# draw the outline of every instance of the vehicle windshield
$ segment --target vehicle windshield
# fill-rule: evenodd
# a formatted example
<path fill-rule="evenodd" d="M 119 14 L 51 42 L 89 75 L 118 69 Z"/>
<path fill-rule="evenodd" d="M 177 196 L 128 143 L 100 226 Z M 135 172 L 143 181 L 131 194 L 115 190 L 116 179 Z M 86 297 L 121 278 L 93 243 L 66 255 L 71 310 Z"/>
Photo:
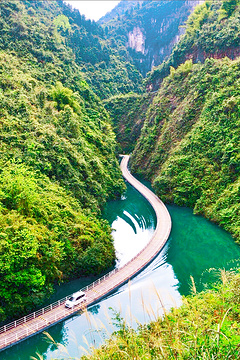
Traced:
<path fill-rule="evenodd" d="M 69 301 L 73 301 L 74 299 L 74 297 L 72 295 L 69 299 Z"/>

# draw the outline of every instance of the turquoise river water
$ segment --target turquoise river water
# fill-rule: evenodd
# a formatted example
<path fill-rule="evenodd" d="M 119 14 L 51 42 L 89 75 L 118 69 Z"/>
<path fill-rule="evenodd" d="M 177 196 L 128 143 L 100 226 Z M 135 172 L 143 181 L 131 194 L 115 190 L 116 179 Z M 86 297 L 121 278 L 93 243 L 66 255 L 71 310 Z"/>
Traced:
<path fill-rule="evenodd" d="M 219 269 L 233 269 L 240 266 L 240 247 L 236 245 L 230 235 L 214 224 L 199 216 L 194 216 L 191 209 L 174 206 L 168 206 L 172 221 L 172 230 L 168 243 L 155 260 L 128 284 L 121 287 L 98 303 L 90 307 L 87 314 L 77 315 L 48 329 L 49 333 L 56 343 L 61 344 L 61 349 L 57 348 L 44 334 L 38 334 L 0 353 L 0 360 L 28 360 L 32 356 L 37 359 L 77 359 L 83 354 L 89 351 L 89 346 L 99 346 L 116 328 L 114 313 L 119 312 L 133 327 L 137 327 L 138 322 L 145 323 L 163 313 L 161 302 L 167 309 L 181 304 L 181 295 L 188 295 L 191 290 L 190 276 L 193 276 L 198 291 L 202 290 L 212 282 L 218 280 L 220 275 Z M 143 197 L 129 185 L 126 194 L 121 200 L 109 202 L 105 209 L 104 216 L 112 224 L 114 240 L 118 258 L 117 265 L 121 267 L 146 245 L 154 231 L 156 219 L 153 209 Z M 51 298 L 50 303 L 81 288 L 95 279 L 89 278 L 82 280 L 75 280 L 58 288 L 55 295 Z"/>

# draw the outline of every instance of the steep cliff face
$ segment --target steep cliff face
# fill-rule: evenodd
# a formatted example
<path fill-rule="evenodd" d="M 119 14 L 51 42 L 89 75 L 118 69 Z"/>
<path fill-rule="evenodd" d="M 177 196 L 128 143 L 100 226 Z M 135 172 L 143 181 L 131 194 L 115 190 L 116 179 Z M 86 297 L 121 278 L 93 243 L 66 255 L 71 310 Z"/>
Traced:
<path fill-rule="evenodd" d="M 240 128 L 239 124 L 240 112 L 240 89 L 239 85 L 240 69 L 240 58 L 232 61 L 228 58 L 220 59 L 205 59 L 204 65 L 200 63 L 194 64 L 190 59 L 176 69 L 172 68 L 169 76 L 165 78 L 146 113 L 146 119 L 141 130 L 141 134 L 131 158 L 132 171 L 152 180 L 153 187 L 163 201 L 192 207 L 196 213 L 202 214 L 211 220 L 216 222 L 232 233 L 235 238 L 240 242 L 240 219 L 239 215 L 240 207 L 239 197 L 240 191 Z"/>
<path fill-rule="evenodd" d="M 146 39 L 143 32 L 140 28 L 139 26 L 135 26 L 132 31 L 131 30 L 128 34 L 128 40 L 127 47 L 129 47 L 133 49 L 137 52 L 141 52 L 143 55 L 145 52 L 145 39 Z"/>
<path fill-rule="evenodd" d="M 180 37 L 184 32 L 184 28 L 182 27 L 188 16 L 199 2 L 200 1 L 191 1 L 181 2 L 177 1 L 173 2 L 162 2 L 159 4 L 154 1 L 152 3 L 153 8 L 144 6 L 141 11 L 146 11 L 145 17 L 138 25 L 133 27 L 133 30 L 128 32 L 128 39 L 127 47 L 142 55 L 138 54 L 138 60 L 139 64 L 145 65 L 145 71 L 151 70 L 155 66 L 161 64 L 166 57 L 169 56 L 175 43 L 179 41 Z M 150 18 L 147 17 L 151 14 Z M 153 11 L 155 6 L 155 11 Z"/>
<path fill-rule="evenodd" d="M 180 37 L 184 32 L 184 28 L 182 27 L 193 10 L 201 1 L 141 1 L 131 2 L 126 9 L 126 1 L 123 0 L 117 7 L 113 13 L 101 19 L 101 23 L 107 28 L 109 38 L 114 38 L 118 45 L 126 47 L 133 62 L 140 72 L 144 75 L 154 67 L 162 63 L 165 58 L 169 56 L 175 43 L 179 41 Z"/>
<path fill-rule="evenodd" d="M 216 0 L 213 2 L 206 2 L 197 7 L 187 21 L 187 28 L 185 34 L 174 48 L 170 56 L 162 64 L 152 71 L 146 82 L 147 88 L 151 91 L 155 91 L 159 88 L 162 81 L 170 72 L 170 67 L 176 68 L 182 63 L 190 59 L 195 63 L 199 62 L 203 63 L 208 58 L 212 58 L 219 59 L 227 57 L 233 60 L 237 58 L 240 54 L 240 0 Z"/>

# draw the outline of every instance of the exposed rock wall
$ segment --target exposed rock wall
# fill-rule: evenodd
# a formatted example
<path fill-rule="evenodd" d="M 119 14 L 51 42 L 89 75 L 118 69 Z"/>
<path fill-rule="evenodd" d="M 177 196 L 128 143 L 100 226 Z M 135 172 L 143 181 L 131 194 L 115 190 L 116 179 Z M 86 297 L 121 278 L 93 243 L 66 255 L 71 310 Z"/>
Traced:
<path fill-rule="evenodd" d="M 128 29 L 126 47 L 129 48 L 137 66 L 144 75 L 154 67 L 162 63 L 166 57 L 170 55 L 173 47 L 179 40 L 185 30 L 183 26 L 189 15 L 194 10 L 195 6 L 203 1 L 171 1 L 161 2 L 152 1 L 151 4 L 139 8 L 138 13 L 142 16 L 137 17 L 135 21 L 131 21 L 131 25 Z"/>
<path fill-rule="evenodd" d="M 129 47 L 133 49 L 137 52 L 141 52 L 143 55 L 145 52 L 145 40 L 146 38 L 143 32 L 145 30 L 141 30 L 139 26 L 135 26 L 132 31 L 131 30 L 128 34 L 128 40 L 127 47 Z"/>

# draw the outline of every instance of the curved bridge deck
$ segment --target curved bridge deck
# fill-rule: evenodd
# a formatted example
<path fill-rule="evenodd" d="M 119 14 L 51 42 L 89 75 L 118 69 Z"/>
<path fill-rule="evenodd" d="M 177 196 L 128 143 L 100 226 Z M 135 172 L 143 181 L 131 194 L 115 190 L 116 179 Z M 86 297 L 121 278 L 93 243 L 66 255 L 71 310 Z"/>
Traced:
<path fill-rule="evenodd" d="M 87 300 L 84 304 L 77 306 L 71 310 L 65 308 L 64 304 L 69 296 L 40 310 L 4 326 L 0 328 L 0 351 L 40 332 L 58 322 L 71 316 L 79 311 L 96 302 L 133 277 L 138 273 L 155 258 L 157 254 L 161 251 L 168 239 L 171 229 L 171 218 L 165 206 L 159 198 L 146 187 L 131 175 L 127 167 L 129 159 L 129 155 L 124 155 L 120 165 L 124 178 L 144 196 L 150 203 L 156 212 L 157 224 L 155 231 L 151 239 L 144 249 L 139 252 L 134 258 L 122 267 L 114 270 L 92 284 L 83 289 L 87 294 Z"/>

